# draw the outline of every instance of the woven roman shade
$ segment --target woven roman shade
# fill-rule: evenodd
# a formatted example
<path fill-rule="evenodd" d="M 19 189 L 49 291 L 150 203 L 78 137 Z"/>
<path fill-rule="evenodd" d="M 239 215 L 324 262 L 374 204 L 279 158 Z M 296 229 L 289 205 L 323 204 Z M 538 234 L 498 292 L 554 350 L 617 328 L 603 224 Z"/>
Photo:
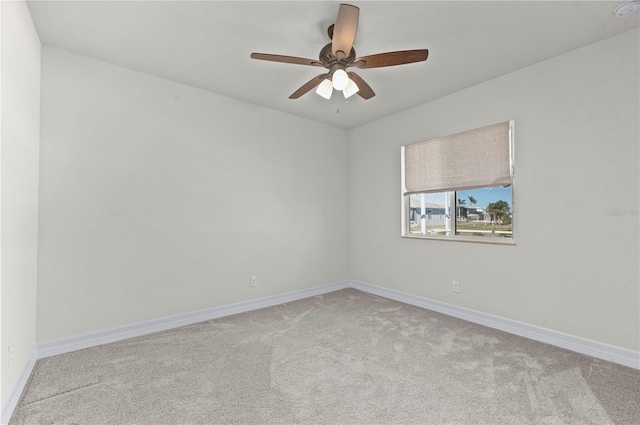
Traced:
<path fill-rule="evenodd" d="M 403 146 L 404 166 L 404 194 L 452 191 L 501 186 L 506 187 L 512 184 L 511 150 L 510 135 L 512 122 L 508 121 L 439 138 Z"/>

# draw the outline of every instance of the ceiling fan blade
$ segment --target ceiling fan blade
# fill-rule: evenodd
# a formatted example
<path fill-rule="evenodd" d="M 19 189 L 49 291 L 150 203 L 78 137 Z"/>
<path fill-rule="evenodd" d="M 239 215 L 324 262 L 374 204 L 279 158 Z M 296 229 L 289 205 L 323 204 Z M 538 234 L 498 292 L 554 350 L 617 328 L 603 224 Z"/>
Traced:
<path fill-rule="evenodd" d="M 353 72 L 348 72 L 348 76 L 355 82 L 359 89 L 357 94 L 366 100 L 367 100 L 375 96 L 375 92 L 371 88 L 360 76 Z"/>
<path fill-rule="evenodd" d="M 350 66 L 358 67 L 360 69 L 366 69 L 406 64 L 418 62 L 427 60 L 428 54 L 428 49 L 420 49 L 418 50 L 413 50 L 399 51 L 376 54 L 359 58 L 356 59 Z"/>
<path fill-rule="evenodd" d="M 298 89 L 294 93 L 289 96 L 289 99 L 296 99 L 300 97 L 316 87 L 325 79 L 329 78 L 329 73 L 323 73 L 313 78 Z"/>
<path fill-rule="evenodd" d="M 270 61 L 285 63 L 305 65 L 315 66 L 319 66 L 324 67 L 323 63 L 316 60 L 309 59 L 297 57 L 288 56 L 271 54 L 257 53 L 252 53 L 250 58 L 256 59 Z"/>
<path fill-rule="evenodd" d="M 355 6 L 341 3 L 333 30 L 332 45 L 332 54 L 340 59 L 348 56 L 351 51 L 356 34 L 359 16 L 359 8 Z"/>

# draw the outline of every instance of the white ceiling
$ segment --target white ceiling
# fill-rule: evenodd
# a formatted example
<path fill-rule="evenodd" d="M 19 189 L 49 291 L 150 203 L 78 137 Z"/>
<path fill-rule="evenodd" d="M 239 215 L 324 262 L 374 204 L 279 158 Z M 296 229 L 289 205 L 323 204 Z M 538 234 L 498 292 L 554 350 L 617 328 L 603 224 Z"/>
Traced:
<path fill-rule="evenodd" d="M 432 100 L 640 26 L 640 14 L 617 19 L 612 12 L 619 1 L 408 1 L 362 1 L 350 2 L 360 8 L 360 21 L 354 46 L 359 57 L 388 51 L 428 48 L 430 52 L 427 62 L 392 67 L 357 71 L 376 92 L 376 96 L 366 101 L 354 95 L 347 105 L 337 92 L 329 102 L 311 91 L 296 101 L 287 97 L 300 86 L 324 70 L 320 68 L 253 60 L 249 57 L 251 52 L 280 54 L 316 59 L 321 48 L 329 42 L 326 29 L 335 19 L 340 2 L 270 1 L 29 1 L 29 8 L 42 43 L 267 107 L 343 128 L 352 128 Z"/>

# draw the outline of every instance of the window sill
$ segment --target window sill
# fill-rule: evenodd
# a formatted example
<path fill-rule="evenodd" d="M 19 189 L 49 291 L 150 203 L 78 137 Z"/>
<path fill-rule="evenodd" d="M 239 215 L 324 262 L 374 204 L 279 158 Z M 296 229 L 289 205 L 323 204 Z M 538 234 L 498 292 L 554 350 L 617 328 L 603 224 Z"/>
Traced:
<path fill-rule="evenodd" d="M 414 239 L 437 240 L 443 241 L 458 242 L 477 243 L 497 245 L 516 245 L 515 240 L 511 239 L 502 239 L 498 238 L 490 237 L 483 238 L 483 237 L 445 236 L 414 235 L 402 235 L 403 238 Z"/>

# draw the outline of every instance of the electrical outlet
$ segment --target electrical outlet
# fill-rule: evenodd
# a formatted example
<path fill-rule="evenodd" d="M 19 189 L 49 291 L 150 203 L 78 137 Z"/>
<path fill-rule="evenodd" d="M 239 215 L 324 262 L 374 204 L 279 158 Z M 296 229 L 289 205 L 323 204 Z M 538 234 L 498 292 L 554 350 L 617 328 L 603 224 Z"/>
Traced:
<path fill-rule="evenodd" d="M 251 276 L 250 282 L 250 286 L 252 287 L 256 287 L 258 283 L 258 277 L 256 276 Z"/>
<path fill-rule="evenodd" d="M 459 281 L 454 280 L 453 282 L 452 280 L 452 291 L 456 293 L 459 293 L 460 291 L 460 285 Z"/>

